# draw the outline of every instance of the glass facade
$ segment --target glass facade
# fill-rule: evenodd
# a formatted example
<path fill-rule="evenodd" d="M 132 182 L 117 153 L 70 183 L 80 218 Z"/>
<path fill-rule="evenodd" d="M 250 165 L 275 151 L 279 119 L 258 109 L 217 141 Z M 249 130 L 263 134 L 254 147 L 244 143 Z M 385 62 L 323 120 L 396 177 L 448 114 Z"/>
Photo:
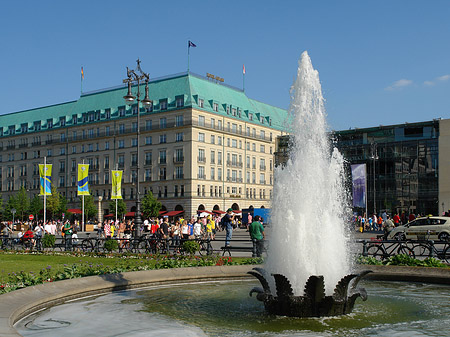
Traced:
<path fill-rule="evenodd" d="M 438 173 L 438 155 L 439 120 L 420 123 L 386 126 L 364 129 L 355 129 L 335 132 L 336 145 L 347 160 L 347 165 L 365 163 L 367 168 L 367 195 L 368 211 L 370 215 L 375 211 L 379 213 L 385 210 L 391 213 L 407 214 L 411 212 L 422 215 L 429 214 L 438 214 Z"/>

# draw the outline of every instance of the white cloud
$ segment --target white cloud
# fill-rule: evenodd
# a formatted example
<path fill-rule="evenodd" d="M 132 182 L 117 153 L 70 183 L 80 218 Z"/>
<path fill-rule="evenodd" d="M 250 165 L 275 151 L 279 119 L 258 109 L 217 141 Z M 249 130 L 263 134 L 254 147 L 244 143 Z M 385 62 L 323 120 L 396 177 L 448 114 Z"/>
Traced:
<path fill-rule="evenodd" d="M 448 75 L 445 75 L 438 77 L 433 80 L 428 80 L 423 83 L 426 86 L 433 86 L 440 82 L 445 82 L 449 80 L 450 80 L 450 74 L 446 74 Z"/>
<path fill-rule="evenodd" d="M 387 90 L 393 90 L 400 89 L 407 86 L 411 85 L 414 82 L 411 80 L 403 79 L 399 79 L 401 80 L 396 81 L 392 84 L 384 89 Z"/>

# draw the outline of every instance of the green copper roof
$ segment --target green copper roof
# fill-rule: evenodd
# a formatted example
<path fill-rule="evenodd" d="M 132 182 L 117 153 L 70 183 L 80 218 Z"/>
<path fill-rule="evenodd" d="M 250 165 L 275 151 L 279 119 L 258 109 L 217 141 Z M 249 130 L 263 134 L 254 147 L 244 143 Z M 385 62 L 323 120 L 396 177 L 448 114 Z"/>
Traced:
<path fill-rule="evenodd" d="M 271 127 L 282 131 L 284 121 L 287 114 L 286 110 L 276 107 L 248 98 L 242 90 L 223 84 L 216 83 L 204 77 L 191 73 L 184 73 L 153 80 L 149 84 L 150 99 L 154 101 L 153 113 L 160 112 L 160 101 L 167 100 L 167 111 L 176 110 L 176 97 L 184 97 L 184 107 L 192 107 L 252 123 Z M 34 132 L 34 122 L 40 122 L 42 130 L 46 130 L 48 121 L 52 120 L 53 128 L 60 127 L 60 118 L 64 116 L 66 125 L 73 125 L 73 116 L 77 114 L 78 124 L 83 124 L 83 114 L 100 112 L 100 121 L 105 120 L 105 109 L 111 109 L 111 119 L 119 117 L 119 108 L 125 108 L 125 103 L 123 97 L 128 89 L 124 86 L 114 88 L 85 93 L 77 100 L 60 104 L 0 115 L 0 136 L 9 136 L 9 127 L 14 126 L 16 135 L 22 133 L 21 126 L 26 124 L 28 128 L 27 132 Z M 127 107 L 126 116 L 131 115 L 131 109 Z M 218 104 L 218 111 L 214 111 L 214 103 Z M 144 85 L 142 85 L 140 94 L 144 95 Z M 202 98 L 204 103 L 203 109 L 199 105 Z"/>

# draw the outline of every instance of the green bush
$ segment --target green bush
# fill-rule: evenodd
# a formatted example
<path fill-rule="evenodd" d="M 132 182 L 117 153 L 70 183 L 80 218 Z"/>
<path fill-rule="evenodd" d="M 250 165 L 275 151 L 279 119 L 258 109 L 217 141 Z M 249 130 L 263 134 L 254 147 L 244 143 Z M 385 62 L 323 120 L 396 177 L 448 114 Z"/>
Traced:
<path fill-rule="evenodd" d="M 196 254 L 194 253 L 200 250 L 200 246 L 198 242 L 194 241 L 185 241 L 183 244 L 183 250 L 187 253 L 191 255 Z"/>
<path fill-rule="evenodd" d="M 55 242 L 56 239 L 54 235 L 48 234 L 46 233 L 42 239 L 42 244 L 44 248 L 50 248 L 54 246 Z"/>
<path fill-rule="evenodd" d="M 117 241 L 113 239 L 109 239 L 105 241 L 104 248 L 109 252 L 113 251 L 118 249 L 119 245 Z"/>

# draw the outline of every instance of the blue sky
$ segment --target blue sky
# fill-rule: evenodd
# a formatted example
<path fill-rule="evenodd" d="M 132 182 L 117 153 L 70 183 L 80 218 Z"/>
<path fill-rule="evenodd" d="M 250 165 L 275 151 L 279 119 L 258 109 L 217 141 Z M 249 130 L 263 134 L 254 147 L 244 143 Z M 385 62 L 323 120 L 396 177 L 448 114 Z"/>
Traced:
<path fill-rule="evenodd" d="M 289 90 L 294 78 L 301 53 L 307 50 L 321 78 L 330 127 L 336 130 L 420 121 L 450 117 L 450 2 L 402 0 L 392 1 L 214 1 L 110 1 L 33 1 L 3 2 L 0 13 L 2 51 L 0 55 L 1 79 L 0 87 L 1 114 L 78 99 L 80 94 L 80 67 L 84 66 L 83 92 L 120 85 L 126 74 L 126 66 L 134 68 L 138 56 L 142 61 L 142 67 L 152 78 L 187 71 L 187 40 L 192 40 L 198 47 L 191 49 L 190 71 L 204 75 L 208 72 L 223 77 L 227 84 L 242 87 L 242 64 L 246 67 L 245 89 L 249 97 L 284 108 L 289 106 Z"/>

